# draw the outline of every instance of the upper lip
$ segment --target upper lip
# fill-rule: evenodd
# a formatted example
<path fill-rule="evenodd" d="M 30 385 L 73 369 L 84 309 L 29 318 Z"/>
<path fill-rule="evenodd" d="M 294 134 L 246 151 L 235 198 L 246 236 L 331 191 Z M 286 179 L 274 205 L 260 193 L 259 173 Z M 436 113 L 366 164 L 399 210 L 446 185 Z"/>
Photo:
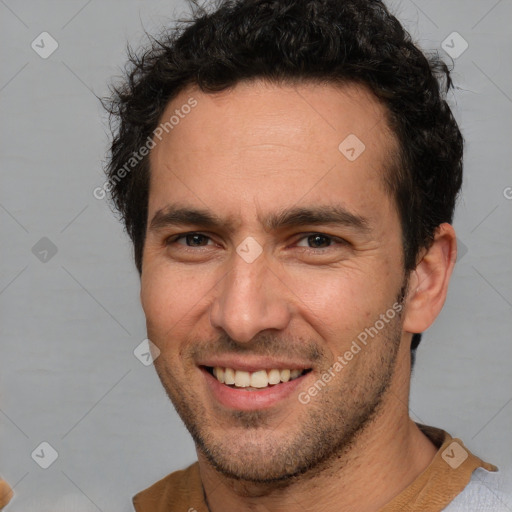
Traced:
<path fill-rule="evenodd" d="M 230 368 L 249 372 L 253 372 L 264 369 L 291 369 L 289 370 L 297 369 L 302 370 L 311 369 L 311 364 L 293 361 L 278 360 L 268 357 L 260 357 L 222 356 L 217 356 L 197 362 L 199 366 Z"/>

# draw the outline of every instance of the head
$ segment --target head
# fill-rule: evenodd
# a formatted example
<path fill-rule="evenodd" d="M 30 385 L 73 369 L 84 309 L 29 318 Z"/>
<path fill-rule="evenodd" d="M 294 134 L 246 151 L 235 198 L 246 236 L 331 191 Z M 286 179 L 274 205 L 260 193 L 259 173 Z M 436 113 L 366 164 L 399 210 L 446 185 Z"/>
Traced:
<path fill-rule="evenodd" d="M 162 352 L 155 365 L 162 381 L 202 454 L 220 471 L 233 477 L 259 481 L 285 479 L 315 467 L 337 450 L 347 449 L 354 438 L 385 407 L 387 390 L 394 385 L 397 364 L 410 369 L 410 351 L 441 309 L 454 259 L 453 212 L 462 177 L 462 137 L 440 89 L 451 85 L 447 67 L 434 56 L 428 60 L 381 2 L 364 0 L 260 0 L 221 2 L 213 12 L 196 12 L 193 20 L 174 32 L 165 34 L 140 56 L 132 55 L 127 80 L 115 90 L 109 106 L 115 121 L 108 173 L 112 197 L 133 243 L 149 337 Z M 304 375 L 285 385 L 289 394 L 278 399 L 269 392 L 257 408 L 219 389 L 210 367 L 228 367 L 228 363 L 241 369 L 304 369 Z"/>

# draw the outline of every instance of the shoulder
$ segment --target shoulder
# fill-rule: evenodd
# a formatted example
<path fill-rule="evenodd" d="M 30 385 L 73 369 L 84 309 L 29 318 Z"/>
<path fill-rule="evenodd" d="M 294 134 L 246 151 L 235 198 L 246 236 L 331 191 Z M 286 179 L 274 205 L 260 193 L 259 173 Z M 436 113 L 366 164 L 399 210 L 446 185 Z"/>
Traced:
<path fill-rule="evenodd" d="M 488 471 L 482 468 L 478 468 L 473 472 L 470 480 L 464 489 L 448 506 L 443 509 L 443 512 L 508 512 L 512 511 L 512 495 L 510 492 L 510 483 L 507 491 L 500 471 Z"/>
<path fill-rule="evenodd" d="M 197 505 L 200 509 L 203 501 L 202 494 L 202 489 L 198 466 L 197 462 L 183 470 L 175 471 L 134 496 L 132 501 L 136 512 L 162 512 L 170 510 L 170 508 L 178 510 L 184 509 L 186 511 Z"/>

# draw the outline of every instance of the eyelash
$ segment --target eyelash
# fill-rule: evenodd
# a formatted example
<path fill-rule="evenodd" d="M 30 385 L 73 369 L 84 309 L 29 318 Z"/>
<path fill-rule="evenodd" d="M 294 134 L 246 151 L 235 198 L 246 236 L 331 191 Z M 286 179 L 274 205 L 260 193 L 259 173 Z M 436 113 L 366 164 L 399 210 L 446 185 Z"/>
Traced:
<path fill-rule="evenodd" d="M 297 243 L 312 236 L 317 236 L 325 238 L 330 241 L 330 245 L 324 248 L 300 247 L 305 252 L 312 252 L 316 253 L 321 252 L 326 252 L 325 250 L 330 248 L 333 244 L 342 245 L 347 245 L 346 241 L 340 238 L 329 235 L 319 232 L 309 232 L 302 235 L 295 243 Z M 207 238 L 209 241 L 213 239 L 209 236 L 200 232 L 187 232 L 179 234 L 170 237 L 165 240 L 165 245 L 169 246 L 175 243 L 179 240 L 193 235 L 200 235 Z M 183 250 L 190 251 L 195 251 L 198 249 L 205 249 L 209 246 L 189 246 L 181 243 Z"/>

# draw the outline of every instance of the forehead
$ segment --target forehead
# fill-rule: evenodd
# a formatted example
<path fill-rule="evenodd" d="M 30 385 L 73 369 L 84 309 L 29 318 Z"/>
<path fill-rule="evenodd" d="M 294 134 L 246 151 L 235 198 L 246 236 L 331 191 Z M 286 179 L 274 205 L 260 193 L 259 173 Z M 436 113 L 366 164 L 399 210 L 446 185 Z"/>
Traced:
<path fill-rule="evenodd" d="M 272 84 L 262 81 L 252 81 L 215 93 L 205 93 L 192 86 L 184 90 L 168 105 L 161 119 L 162 126 L 167 123 L 150 155 L 151 181 L 149 204 L 150 212 L 165 207 L 165 203 L 185 199 L 202 206 L 210 206 L 234 214 L 245 210 L 248 204 L 290 205 L 304 198 L 311 201 L 367 203 L 366 207 L 377 206 L 378 201 L 368 201 L 370 193 L 384 195 L 383 178 L 396 147 L 395 139 L 388 126 L 386 108 L 365 88 L 357 85 L 303 84 Z"/>

